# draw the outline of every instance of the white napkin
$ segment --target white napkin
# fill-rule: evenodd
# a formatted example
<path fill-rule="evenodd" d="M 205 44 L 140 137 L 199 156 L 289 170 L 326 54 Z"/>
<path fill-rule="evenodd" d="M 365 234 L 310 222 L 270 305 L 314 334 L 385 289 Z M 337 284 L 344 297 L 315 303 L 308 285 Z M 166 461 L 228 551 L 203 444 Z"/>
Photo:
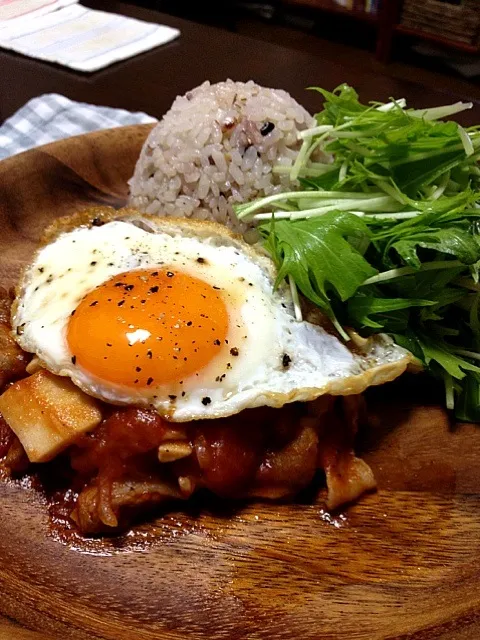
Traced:
<path fill-rule="evenodd" d="M 142 21 L 115 14 L 92 10 L 76 4 L 69 5 L 39 17 L 31 18 L 32 14 L 6 21 L 0 23 L 0 46 L 31 57 L 58 63 L 80 71 L 91 72 L 171 41 L 180 35 L 179 30 L 166 26 Z"/>
<path fill-rule="evenodd" d="M 79 0 L 0 0 L 0 27 L 8 25 L 2 25 L 2 21 L 13 20 L 19 18 L 27 18 L 37 17 L 53 11 L 61 7 L 76 3 Z"/>

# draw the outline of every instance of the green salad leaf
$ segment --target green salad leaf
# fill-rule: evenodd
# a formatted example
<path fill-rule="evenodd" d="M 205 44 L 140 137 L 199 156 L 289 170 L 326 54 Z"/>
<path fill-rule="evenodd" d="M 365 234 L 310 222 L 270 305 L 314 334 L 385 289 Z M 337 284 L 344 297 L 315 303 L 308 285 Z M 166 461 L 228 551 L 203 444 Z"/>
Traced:
<path fill-rule="evenodd" d="M 411 298 L 382 298 L 366 295 L 357 295 L 348 300 L 347 308 L 349 317 L 353 320 L 357 326 L 366 327 L 376 329 L 383 329 L 386 324 L 394 322 L 398 324 L 399 320 L 404 319 L 404 324 L 408 324 L 409 314 L 387 316 L 388 312 L 408 309 L 414 307 L 429 306 L 435 304 L 434 301 Z M 375 315 L 376 319 L 371 318 Z"/>
<path fill-rule="evenodd" d="M 464 128 L 449 118 L 473 105 L 460 103 L 427 109 L 409 109 L 402 98 L 362 105 L 355 89 L 344 83 L 332 92 L 313 87 L 324 99 L 323 109 L 315 116 L 316 125 L 300 133 L 301 146 L 293 166 L 277 165 L 272 172 L 290 176 L 290 190 L 235 207 L 238 219 L 257 222 L 262 240 L 278 266 L 278 283 L 287 277 L 294 292 L 298 290 L 327 314 L 344 339 L 349 339 L 344 327 L 352 327 L 364 335 L 388 332 L 399 345 L 409 350 L 432 375 L 444 381 L 447 408 L 454 408 L 458 419 L 480 421 L 480 165 L 480 127 Z"/>
<path fill-rule="evenodd" d="M 476 238 L 469 229 L 464 229 L 452 227 L 444 227 L 437 230 L 431 230 L 411 234 L 396 241 L 391 244 L 391 248 L 397 252 L 404 263 L 415 268 L 420 268 L 421 262 L 417 252 L 419 248 L 430 249 L 441 253 L 453 255 L 464 264 L 473 264 L 480 260 L 480 244 Z"/>
<path fill-rule="evenodd" d="M 329 297 L 330 291 L 344 301 L 351 297 L 362 283 L 369 277 L 374 275 L 378 272 L 371 266 L 353 245 L 354 239 L 361 241 L 369 240 L 370 232 L 361 219 L 351 214 L 333 211 L 323 216 L 321 225 L 314 219 L 307 219 L 289 222 L 283 220 L 261 227 L 261 231 L 266 239 L 265 245 L 272 255 L 279 267 L 277 282 L 281 281 L 288 275 L 294 279 L 301 292 L 325 310 L 330 310 Z"/>

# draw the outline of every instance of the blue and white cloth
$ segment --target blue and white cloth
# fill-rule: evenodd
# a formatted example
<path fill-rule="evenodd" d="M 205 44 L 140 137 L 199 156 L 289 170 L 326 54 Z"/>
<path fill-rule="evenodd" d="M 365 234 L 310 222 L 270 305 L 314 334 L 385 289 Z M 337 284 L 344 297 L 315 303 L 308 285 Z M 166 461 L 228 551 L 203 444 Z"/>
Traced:
<path fill-rule="evenodd" d="M 125 110 L 87 104 L 73 101 L 61 95 L 55 94 L 46 94 L 31 100 L 0 126 L 0 160 L 34 147 L 52 142 L 56 140 L 97 130 L 129 125 L 155 122 L 154 118 L 142 112 L 130 112 Z"/>

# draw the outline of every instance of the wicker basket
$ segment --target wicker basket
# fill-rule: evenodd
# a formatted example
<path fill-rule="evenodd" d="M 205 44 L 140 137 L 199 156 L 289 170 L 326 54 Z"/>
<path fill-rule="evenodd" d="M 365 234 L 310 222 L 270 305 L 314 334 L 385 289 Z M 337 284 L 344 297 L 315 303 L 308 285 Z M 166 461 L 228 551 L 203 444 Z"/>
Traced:
<path fill-rule="evenodd" d="M 405 0 L 402 9 L 401 23 L 408 28 L 441 36 L 449 40 L 475 46 L 480 44 L 480 0 L 462 0 L 456 3 L 448 0 Z"/>

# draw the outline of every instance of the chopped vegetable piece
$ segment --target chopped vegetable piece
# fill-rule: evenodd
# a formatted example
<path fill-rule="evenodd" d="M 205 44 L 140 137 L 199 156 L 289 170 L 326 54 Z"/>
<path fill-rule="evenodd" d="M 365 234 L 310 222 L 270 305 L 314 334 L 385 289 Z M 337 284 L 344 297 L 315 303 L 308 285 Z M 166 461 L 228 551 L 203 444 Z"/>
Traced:
<path fill-rule="evenodd" d="M 33 375 L 14 384 L 0 396 L 0 412 L 6 422 L 21 442 L 31 462 L 45 462 L 52 459 L 61 451 L 72 444 L 82 434 L 95 428 L 101 421 L 102 415 L 96 401 L 84 393 L 67 378 L 56 376 L 42 369 Z"/>

